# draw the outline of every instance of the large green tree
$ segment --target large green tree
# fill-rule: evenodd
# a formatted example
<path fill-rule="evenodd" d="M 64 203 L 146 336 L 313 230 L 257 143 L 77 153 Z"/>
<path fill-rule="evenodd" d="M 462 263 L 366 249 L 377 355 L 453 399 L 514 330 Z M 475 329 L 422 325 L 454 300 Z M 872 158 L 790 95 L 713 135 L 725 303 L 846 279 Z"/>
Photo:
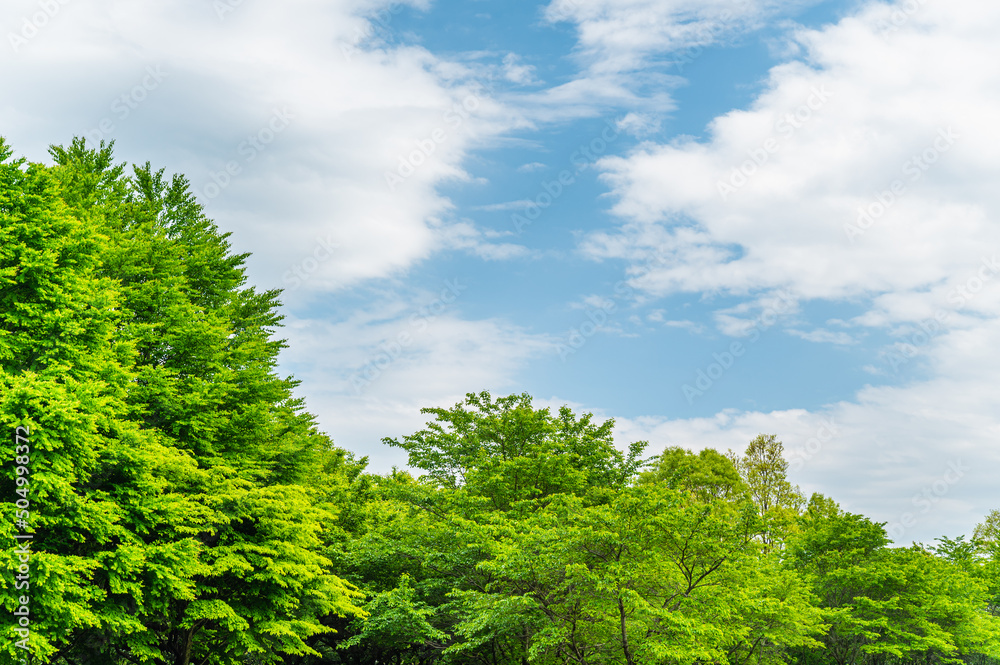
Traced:
<path fill-rule="evenodd" d="M 38 506 L 34 636 L 39 662 L 86 663 L 98 662 L 239 663 L 252 653 L 262 662 L 279 662 L 283 654 L 314 653 L 306 641 L 328 630 L 321 617 L 357 614 L 354 589 L 334 573 L 325 552 L 336 533 L 345 486 L 359 466 L 320 433 L 292 391 L 296 382 L 275 375 L 276 355 L 284 343 L 275 339 L 277 291 L 259 292 L 245 285 L 244 256 L 232 254 L 227 240 L 205 216 L 181 176 L 168 180 L 148 166 L 134 167 L 130 176 L 114 161 L 110 145 L 89 149 L 80 140 L 50 150 L 56 166 L 24 165 L 2 143 L 0 212 L 2 296 L 3 424 L 29 424 L 37 447 L 33 462 L 33 488 Z"/>

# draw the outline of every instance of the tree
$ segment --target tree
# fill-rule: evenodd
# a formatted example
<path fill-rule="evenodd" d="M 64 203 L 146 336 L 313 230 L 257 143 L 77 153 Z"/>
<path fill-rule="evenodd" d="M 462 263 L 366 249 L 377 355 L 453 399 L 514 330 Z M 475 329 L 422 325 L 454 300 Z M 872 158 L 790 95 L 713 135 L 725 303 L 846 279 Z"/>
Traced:
<path fill-rule="evenodd" d="M 378 481 L 382 496 L 373 506 L 371 529 L 355 543 L 356 582 L 369 590 L 370 623 L 358 621 L 358 635 L 340 643 L 361 663 L 374 663 L 374 652 L 361 653 L 362 635 L 380 631 L 377 643 L 397 646 L 378 655 L 402 663 L 554 663 L 778 662 L 788 648 L 817 645 L 812 636 L 823 631 L 819 612 L 810 605 L 811 593 L 794 572 L 782 569 L 754 537 L 763 524 L 732 462 L 715 451 L 666 450 L 649 470 L 638 477 L 640 444 L 633 444 L 626 456 L 613 446 L 610 421 L 599 426 L 563 407 L 555 418 L 545 409 L 534 409 L 528 394 L 496 398 L 481 392 L 450 409 L 426 409 L 436 420 L 413 435 L 385 442 L 410 451 L 410 464 L 428 472 L 417 481 L 402 473 Z"/>
<path fill-rule="evenodd" d="M 198 507 L 169 489 L 187 469 L 185 457 L 161 445 L 155 436 L 127 421 L 127 400 L 133 377 L 134 345 L 119 336 L 121 297 L 112 278 L 101 274 L 100 254 L 106 249 L 108 237 L 82 221 L 61 198 L 60 182 L 48 168 L 11 159 L 11 150 L 0 140 L 0 391 L 0 420 L 8 431 L 20 425 L 31 431 L 30 488 L 34 532 L 33 585 L 28 588 L 32 614 L 32 642 L 38 662 L 47 662 L 77 642 L 92 642 L 102 632 L 120 639 L 123 646 L 139 656 L 153 653 L 140 621 L 123 601 L 141 582 L 148 597 L 159 592 L 183 596 L 189 593 L 190 579 L 198 570 L 193 542 L 184 536 L 157 543 L 142 540 L 149 532 L 181 530 Z M 3 575 L 5 607 L 13 601 L 12 575 Z M 11 626 L 4 625 L 4 651 L 14 657 Z M 12 515 L 11 492 L 3 491 L 4 515 Z M 13 459 L 13 449 L 4 444 L 4 459 Z M 9 521 L 3 521 L 4 536 L 10 536 Z M 14 469 L 5 465 L 7 479 Z"/>
<path fill-rule="evenodd" d="M 613 419 L 598 425 L 592 424 L 592 413 L 577 418 L 568 407 L 561 407 L 556 417 L 547 408 L 533 409 L 529 394 L 511 395 L 493 400 L 489 392 L 467 393 L 466 400 L 450 409 L 426 408 L 420 411 L 436 416 L 426 429 L 398 440 L 386 438 L 383 443 L 408 450 L 410 466 L 425 471 L 427 477 L 443 488 L 453 489 L 462 488 L 471 495 L 486 498 L 494 509 L 507 510 L 520 501 L 536 501 L 554 494 L 567 493 L 578 495 L 594 494 L 604 497 L 627 485 L 641 464 L 639 456 L 647 443 L 632 443 L 626 456 L 615 447 L 612 436 Z"/>
<path fill-rule="evenodd" d="M 749 504 L 734 506 L 717 499 L 701 501 L 684 492 L 654 483 L 622 490 L 609 504 L 588 506 L 573 496 L 554 501 L 515 526 L 515 532 L 497 543 L 494 555 L 480 566 L 496 576 L 495 587 L 506 588 L 505 596 L 518 599 L 530 639 L 526 649 L 534 663 L 620 663 L 631 664 L 722 662 L 734 664 L 754 662 L 782 662 L 781 656 L 788 647 L 817 646 L 812 636 L 823 630 L 819 612 L 810 605 L 811 593 L 794 573 L 780 569 L 775 559 L 764 554 L 752 537 L 758 519 Z"/>
<path fill-rule="evenodd" d="M 1000 509 L 992 509 L 984 521 L 976 526 L 973 533 L 972 541 L 981 553 L 995 560 L 1000 560 Z"/>
<path fill-rule="evenodd" d="M 784 459 L 782 442 L 777 440 L 776 435 L 761 434 L 750 442 L 742 457 L 730 450 L 727 455 L 733 463 L 740 475 L 760 516 L 765 519 L 765 526 L 759 536 L 768 547 L 776 545 L 784 538 L 805 503 L 804 497 L 798 486 L 793 486 L 787 479 L 788 462 Z"/>
<path fill-rule="evenodd" d="M 697 454 L 678 447 L 666 448 L 650 465 L 650 469 L 640 474 L 637 482 L 641 485 L 659 484 L 674 489 L 682 489 L 692 492 L 701 499 L 706 501 L 715 498 L 726 500 L 737 500 L 745 494 L 747 489 L 731 459 L 710 448 L 704 449 Z"/>
<path fill-rule="evenodd" d="M 357 615 L 356 591 L 333 571 L 325 552 L 337 527 L 340 497 L 359 465 L 315 429 L 314 420 L 291 393 L 297 382 L 276 377 L 276 291 L 261 293 L 244 286 L 243 255 L 232 255 L 227 240 L 204 215 L 180 176 L 168 181 L 145 164 L 126 178 L 109 145 L 90 150 L 78 139 L 68 147 L 53 147 L 54 168 L 11 160 L 7 145 L 0 141 L 0 351 L 3 424 L 30 426 L 36 447 L 32 474 L 38 508 L 37 575 L 42 581 L 32 598 L 37 662 L 81 663 L 100 662 L 241 663 L 248 654 L 277 663 L 283 654 L 313 653 L 306 640 L 331 629 L 320 620 L 327 615 Z"/>
<path fill-rule="evenodd" d="M 933 555 L 920 546 L 890 550 L 883 524 L 877 524 L 860 515 L 845 513 L 822 497 L 814 497 L 795 534 L 790 537 L 782 555 L 787 566 L 808 578 L 831 626 L 823 639 L 825 651 L 800 654 L 800 660 L 849 665 L 878 665 L 895 659 L 952 662 L 964 654 L 981 653 L 995 657 L 1000 625 L 983 611 L 986 599 L 984 587 L 960 565 Z"/>
<path fill-rule="evenodd" d="M 976 571 L 977 576 L 986 584 L 989 596 L 987 610 L 995 616 L 1000 616 L 1000 510 L 994 508 L 982 522 L 975 527 L 971 541 L 978 555 L 982 558 Z"/>
<path fill-rule="evenodd" d="M 552 503 L 574 496 L 588 505 L 602 505 L 630 484 L 642 462 L 638 457 L 645 443 L 632 444 L 627 454 L 616 449 L 612 437 L 613 421 L 597 424 L 589 413 L 579 417 L 566 407 L 553 415 L 548 408 L 535 409 L 528 394 L 494 398 L 487 392 L 468 394 L 465 400 L 451 408 L 423 409 L 435 417 L 426 428 L 400 440 L 386 439 L 387 444 L 407 449 L 411 465 L 426 472 L 418 481 L 403 472 L 375 480 L 368 521 L 340 559 L 353 562 L 347 576 L 368 591 L 369 622 L 354 622 L 354 637 L 330 639 L 360 664 L 393 657 L 402 662 L 508 663 L 527 659 L 531 623 L 523 599 L 510 595 L 487 566 L 497 539 L 513 532 L 520 520 Z M 397 637 L 375 643 L 395 645 L 389 650 L 366 646 L 357 635 L 373 635 L 372 628 Z M 417 614 L 427 625 L 417 631 Z"/>

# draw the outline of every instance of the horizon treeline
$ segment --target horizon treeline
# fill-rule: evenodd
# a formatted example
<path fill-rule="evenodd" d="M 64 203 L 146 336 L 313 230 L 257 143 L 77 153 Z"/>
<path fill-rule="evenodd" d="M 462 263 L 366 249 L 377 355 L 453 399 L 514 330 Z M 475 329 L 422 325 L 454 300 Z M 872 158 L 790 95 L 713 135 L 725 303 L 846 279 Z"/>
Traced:
<path fill-rule="evenodd" d="M 19 644 L 27 615 L 32 663 L 59 665 L 558 665 L 940 665 L 1000 665 L 1000 510 L 993 510 L 971 535 L 891 548 L 884 524 L 846 511 L 821 493 L 806 498 L 788 479 L 782 444 L 775 435 L 758 435 L 742 453 L 674 448 L 644 459 L 644 441 L 620 451 L 613 443 L 613 421 L 533 406 L 531 396 L 472 393 L 451 408 L 429 408 L 426 429 L 384 443 L 407 451 L 412 472 L 368 473 L 367 460 L 335 446 L 295 394 L 298 381 L 277 374 L 280 291 L 247 286 L 244 259 L 205 215 L 185 177 L 115 162 L 111 145 L 87 146 L 82 139 L 50 148 L 51 166 L 18 159 L 0 137 L 0 427 L 6 432 L 0 486 L 4 559 L 0 579 L 0 663 L 27 662 Z M 33 534 L 27 584 L 14 584 L 21 566 L 16 536 L 23 527 Z M 18 454 L 13 432 L 20 426 L 30 433 L 30 455 Z M 14 517 L 22 494 L 30 498 L 30 520 L 19 528 Z"/>

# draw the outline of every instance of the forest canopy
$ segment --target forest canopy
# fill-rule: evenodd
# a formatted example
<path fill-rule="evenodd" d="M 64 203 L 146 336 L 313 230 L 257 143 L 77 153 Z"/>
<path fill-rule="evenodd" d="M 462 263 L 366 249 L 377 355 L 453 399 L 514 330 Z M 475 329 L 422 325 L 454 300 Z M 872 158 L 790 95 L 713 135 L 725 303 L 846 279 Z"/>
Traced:
<path fill-rule="evenodd" d="M 50 148 L 51 164 L 26 163 L 0 139 L 0 424 L 8 434 L 3 445 L 0 663 L 23 663 L 27 606 L 32 662 L 59 665 L 413 664 L 748 665 L 1000 664 L 1000 510 L 988 514 L 971 536 L 941 537 L 933 544 L 892 547 L 883 524 L 843 510 L 832 497 L 804 494 L 788 477 L 783 445 L 776 435 L 759 435 L 740 453 L 672 447 L 644 459 L 645 442 L 615 446 L 612 420 L 536 407 L 528 394 L 470 393 L 455 406 L 425 409 L 426 428 L 383 443 L 407 451 L 409 471 L 370 474 L 365 460 L 335 446 L 296 394 L 297 380 L 277 374 L 280 292 L 247 285 L 244 262 L 197 202 L 185 177 L 116 162 L 111 145 L 88 146 L 81 140 Z M 30 500 L 31 561 L 24 565 L 18 499 Z"/>

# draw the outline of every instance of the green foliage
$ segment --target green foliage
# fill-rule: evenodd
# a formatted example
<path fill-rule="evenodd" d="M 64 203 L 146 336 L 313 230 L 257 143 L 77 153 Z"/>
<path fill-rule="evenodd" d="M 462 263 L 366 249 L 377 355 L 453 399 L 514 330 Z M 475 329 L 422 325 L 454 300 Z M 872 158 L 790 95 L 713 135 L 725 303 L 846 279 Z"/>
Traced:
<path fill-rule="evenodd" d="M 420 412 L 435 415 L 436 419 L 424 430 L 398 440 L 384 439 L 385 444 L 408 450 L 410 466 L 424 470 L 429 478 L 445 489 L 463 488 L 471 495 L 486 498 L 494 509 L 507 510 L 520 501 L 536 500 L 563 493 L 606 496 L 625 486 L 642 463 L 638 458 L 646 444 L 642 442 L 633 443 L 625 456 L 614 445 L 612 437 L 613 419 L 599 425 L 592 424 L 592 413 L 577 418 L 568 407 L 562 407 L 556 417 L 547 408 L 534 410 L 529 394 L 511 395 L 494 400 L 488 392 L 468 394 L 464 403 L 456 404 L 452 409 L 426 408 Z"/>
<path fill-rule="evenodd" d="M 787 480 L 788 462 L 784 459 L 782 442 L 777 440 L 776 435 L 765 435 L 761 434 L 750 442 L 743 456 L 737 455 L 730 450 L 727 455 L 733 463 L 746 487 L 750 497 L 763 521 L 763 527 L 759 534 L 762 541 L 768 547 L 779 545 L 792 529 L 796 518 L 806 502 L 801 490 Z"/>
<path fill-rule="evenodd" d="M 807 501 L 789 480 L 781 442 L 773 435 L 758 435 L 742 456 L 671 448 L 644 463 L 642 441 L 621 450 L 613 442 L 613 422 L 533 406 L 530 395 L 471 394 L 451 408 L 424 409 L 434 419 L 417 433 L 384 443 L 405 449 L 420 478 L 401 470 L 382 476 L 365 474 L 365 462 L 335 447 L 294 394 L 297 381 L 277 376 L 278 291 L 248 287 L 243 263 L 194 198 L 185 179 L 150 167 L 116 165 L 111 144 L 89 148 L 80 140 L 51 148 L 52 167 L 18 160 L 0 138 L 0 428 L 30 427 L 33 548 L 30 594 L 34 663 L 59 665 L 124 664 L 217 665 L 470 665 L 775 665 L 794 662 L 812 665 L 997 665 L 1000 651 L 1000 512 L 993 510 L 968 539 L 941 537 L 933 548 L 890 549 L 883 525 L 841 510 L 834 500 L 816 493 Z M 21 593 L 13 588 L 15 524 L 4 518 L 0 589 L 0 662 L 18 662 L 12 612 Z M 5 442 L 0 482 L 4 514 L 13 513 L 13 442 Z"/>
<path fill-rule="evenodd" d="M 482 566 L 510 586 L 509 594 L 531 601 L 535 635 L 529 650 L 536 662 L 691 663 L 702 661 L 740 662 L 764 658 L 764 650 L 780 651 L 783 647 L 815 643 L 809 636 L 820 631 L 819 614 L 809 606 L 809 591 L 792 576 L 761 560 L 759 546 L 750 539 L 756 515 L 721 502 L 703 503 L 662 485 L 632 487 L 618 494 L 610 504 L 590 507 L 571 497 L 531 516 L 519 526 L 517 535 L 501 542 L 495 557 Z"/>
<path fill-rule="evenodd" d="M 975 564 L 972 568 L 972 574 L 986 586 L 988 598 L 987 611 L 994 616 L 1000 616 L 1000 509 L 993 509 L 986 517 L 984 521 L 976 526 L 974 530 L 971 545 L 974 551 L 973 557 Z"/>
<path fill-rule="evenodd" d="M 801 529 L 791 538 L 784 555 L 788 567 L 801 573 L 810 582 L 831 627 L 824 639 L 825 652 L 809 659 L 840 664 L 883 663 L 886 658 L 902 660 L 932 659 L 941 662 L 960 662 L 959 657 L 975 652 L 996 658 L 1000 624 L 984 611 L 987 599 L 984 586 L 971 574 L 962 540 L 944 542 L 939 551 L 945 557 L 935 557 L 918 545 L 904 550 L 887 548 L 888 539 L 883 527 L 860 515 L 846 513 L 815 497 L 801 521 Z"/>
<path fill-rule="evenodd" d="M 53 168 L 14 160 L 4 143 L 0 147 L 0 421 L 10 431 L 19 424 L 31 428 L 33 526 L 37 534 L 31 592 L 34 662 L 79 663 L 102 662 L 241 663 L 247 654 L 261 654 L 264 662 L 280 662 L 283 654 L 315 653 L 305 641 L 328 630 L 319 619 L 332 614 L 359 615 L 354 587 L 332 573 L 332 562 L 324 555 L 340 508 L 332 499 L 347 482 L 355 463 L 321 434 L 292 392 L 296 382 L 273 375 L 280 342 L 272 339 L 277 293 L 244 288 L 243 256 L 231 254 L 227 240 L 203 214 L 180 176 L 168 182 L 147 164 L 126 177 L 106 144 L 90 150 L 78 139 L 68 147 L 53 147 Z M 3 606 L 13 610 L 12 576 L 3 575 Z M 3 649 L 13 658 L 12 628 L 5 617 Z"/>
<path fill-rule="evenodd" d="M 982 523 L 976 526 L 973 534 L 972 541 L 980 552 L 994 560 L 1000 560 L 1000 509 L 993 509 Z"/>
<path fill-rule="evenodd" d="M 378 506 L 352 552 L 358 584 L 367 584 L 372 601 L 365 608 L 375 616 L 386 599 L 402 594 L 437 633 L 419 643 L 418 633 L 403 630 L 413 621 L 409 612 L 388 614 L 409 641 L 380 655 L 400 662 L 483 663 L 630 663 L 779 661 L 789 648 L 813 646 L 825 627 L 806 586 L 793 571 L 783 569 L 755 537 L 764 524 L 731 460 L 714 451 L 668 450 L 639 476 L 641 444 L 633 444 L 626 456 L 613 446 L 610 423 L 593 425 L 589 414 L 579 419 L 564 407 L 555 419 L 547 409 L 534 409 L 527 394 L 494 399 L 483 392 L 450 409 L 426 409 L 436 420 L 414 435 L 386 442 L 409 450 L 411 464 L 428 472 L 419 481 L 400 473 L 379 481 Z M 340 644 L 361 662 L 375 662 L 373 654 L 358 651 L 363 640 L 358 635 Z"/>
<path fill-rule="evenodd" d="M 649 470 L 641 473 L 637 481 L 641 485 L 657 484 L 672 488 L 690 491 L 702 500 L 708 501 L 714 498 L 726 500 L 734 500 L 746 494 L 747 489 L 731 459 L 710 448 L 704 449 L 697 454 L 678 447 L 668 448 L 654 459 Z"/>

